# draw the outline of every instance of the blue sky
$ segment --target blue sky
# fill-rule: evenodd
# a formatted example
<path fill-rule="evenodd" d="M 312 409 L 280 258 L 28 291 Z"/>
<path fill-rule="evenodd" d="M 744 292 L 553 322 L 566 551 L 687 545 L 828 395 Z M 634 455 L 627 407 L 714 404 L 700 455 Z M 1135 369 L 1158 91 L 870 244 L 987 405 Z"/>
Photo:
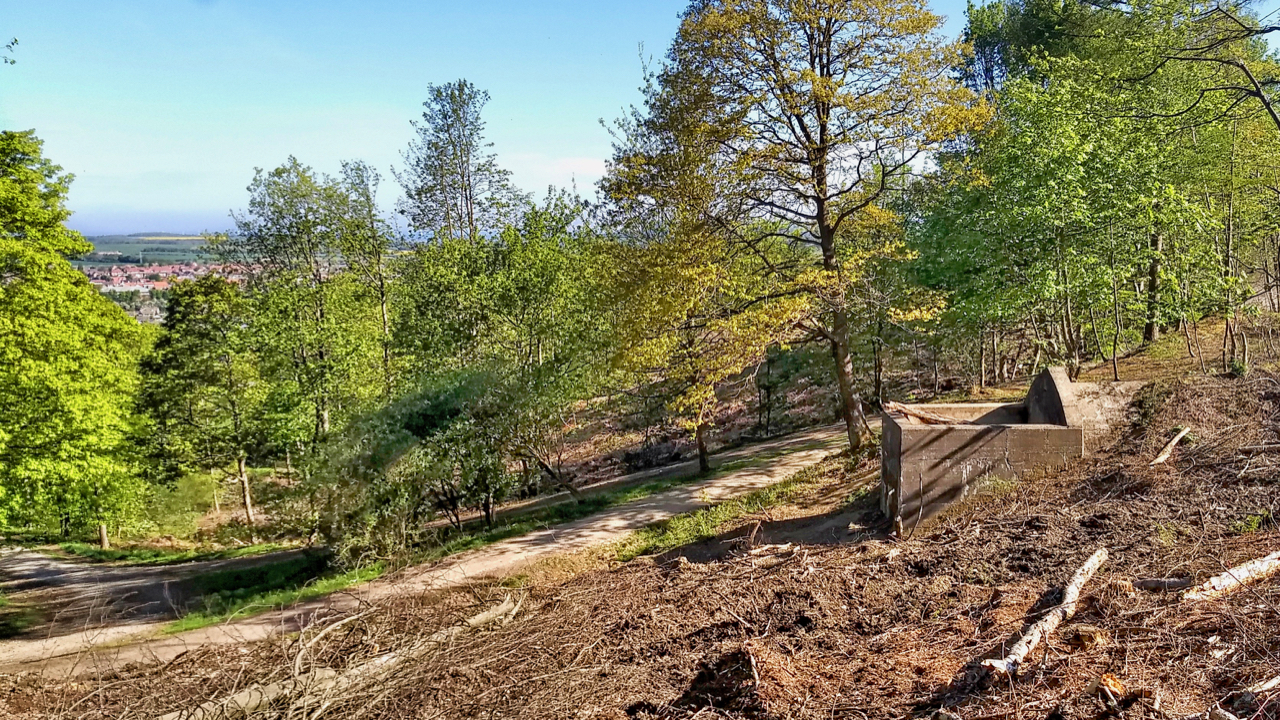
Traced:
<path fill-rule="evenodd" d="M 427 85 L 464 77 L 492 94 L 486 115 L 494 148 L 521 188 L 540 193 L 550 184 L 591 192 L 610 150 L 610 139 L 599 119 L 611 120 L 639 98 L 641 55 L 661 56 L 673 36 L 686 0 L 552 0 L 517 2 L 512 0 L 341 2 L 313 0 L 0 0 L 0 35 L 19 38 L 15 66 L 0 67 L 0 129 L 34 129 L 45 141 L 46 155 L 77 176 L 71 191 L 72 227 L 91 235 L 148 231 L 195 232 L 227 229 L 229 209 L 243 207 L 254 167 L 275 167 L 292 154 L 321 171 L 334 172 L 343 159 L 364 159 L 384 173 L 383 199 L 389 206 L 399 189 L 389 171 L 412 136 L 409 121 L 419 116 Z M 947 33 L 957 34 L 963 23 L 964 0 L 934 0 L 934 11 L 948 16 Z"/>

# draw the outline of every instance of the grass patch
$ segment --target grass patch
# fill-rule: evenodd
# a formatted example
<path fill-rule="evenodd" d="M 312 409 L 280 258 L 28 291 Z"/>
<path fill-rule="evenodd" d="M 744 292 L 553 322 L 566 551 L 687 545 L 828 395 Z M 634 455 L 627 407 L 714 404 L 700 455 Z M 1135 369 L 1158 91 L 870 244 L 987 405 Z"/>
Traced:
<path fill-rule="evenodd" d="M 634 533 L 616 546 L 615 554 L 618 560 L 627 561 L 643 555 L 655 554 L 717 536 L 725 526 L 741 518 L 785 502 L 830 481 L 834 473 L 848 476 L 854 469 L 847 458 L 827 460 L 800 471 L 775 484 L 714 506 L 677 516 Z"/>
<path fill-rule="evenodd" d="M 57 546 L 64 553 L 96 562 L 141 565 L 163 565 L 199 561 L 221 560 L 261 554 L 287 549 L 287 546 L 279 544 L 260 544 L 241 547 L 215 550 L 203 549 L 192 549 L 184 550 L 154 547 L 143 545 L 118 547 L 105 550 L 96 545 L 79 542 L 64 542 Z"/>
<path fill-rule="evenodd" d="M 38 607 L 14 603 L 0 593 L 0 639 L 6 639 L 14 637 L 40 622 L 44 618 Z"/>
<path fill-rule="evenodd" d="M 166 626 L 165 633 L 176 633 L 196 629 L 323 596 L 376 578 L 384 572 L 385 566 L 380 563 L 342 572 L 331 569 L 328 553 L 308 552 L 280 562 L 249 568 L 214 572 L 194 579 L 195 591 L 201 595 L 201 606 Z"/>
<path fill-rule="evenodd" d="M 1239 535 L 1255 533 L 1272 523 L 1272 518 L 1270 512 L 1263 512 L 1258 514 L 1250 515 L 1232 524 L 1231 528 L 1232 532 Z"/>

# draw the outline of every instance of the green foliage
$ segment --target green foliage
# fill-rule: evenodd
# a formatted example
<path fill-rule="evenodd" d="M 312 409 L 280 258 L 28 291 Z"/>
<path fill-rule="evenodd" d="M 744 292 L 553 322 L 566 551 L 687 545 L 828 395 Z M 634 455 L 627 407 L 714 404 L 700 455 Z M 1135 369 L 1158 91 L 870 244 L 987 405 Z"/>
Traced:
<path fill-rule="evenodd" d="M 139 402 L 153 421 L 152 434 L 157 459 L 167 467 L 170 481 L 194 471 L 222 470 L 242 459 L 263 457 L 265 445 L 265 405 L 270 389 L 261 376 L 251 306 L 234 282 L 209 274 L 196 280 L 175 284 L 162 334 L 142 364 L 144 380 Z"/>
<path fill-rule="evenodd" d="M 1255 533 L 1268 526 L 1272 526 L 1276 524 L 1269 511 L 1265 511 L 1260 513 L 1250 515 L 1232 524 L 1231 531 L 1237 534 L 1246 534 Z"/>
<path fill-rule="evenodd" d="M 528 199 L 509 183 L 510 172 L 499 167 L 484 136 L 485 123 L 480 115 L 489 99 L 489 94 L 463 79 L 443 85 L 429 85 L 421 123 L 412 123 L 418 135 L 404 154 L 406 168 L 396 176 L 406 192 L 398 207 L 416 229 L 427 233 L 436 240 L 470 240 L 492 236 L 515 222 Z"/>
<path fill-rule="evenodd" d="M 30 132 L 0 132 L 0 408 L 0 520 L 10 525 L 30 525 L 67 531 L 103 522 L 123 524 L 140 515 L 143 487 L 138 481 L 127 440 L 134 426 L 132 397 L 136 383 L 136 360 L 147 338 L 136 323 L 99 294 L 66 259 L 88 249 L 82 238 L 62 224 L 70 214 L 63 205 L 71 177 L 42 157 L 40 141 Z"/>

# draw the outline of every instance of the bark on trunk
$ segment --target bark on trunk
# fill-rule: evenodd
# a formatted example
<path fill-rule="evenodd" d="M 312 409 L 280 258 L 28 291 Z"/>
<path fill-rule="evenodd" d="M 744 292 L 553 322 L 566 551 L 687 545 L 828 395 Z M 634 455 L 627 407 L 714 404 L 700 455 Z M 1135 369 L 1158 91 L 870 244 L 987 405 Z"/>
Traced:
<path fill-rule="evenodd" d="M 110 543 L 108 533 L 108 529 L 106 523 L 99 522 L 98 526 L 98 530 L 100 547 L 102 550 L 106 550 L 110 549 Z"/>
<path fill-rule="evenodd" d="M 863 443 L 862 428 L 866 423 L 860 398 L 854 390 L 852 364 L 847 343 L 841 339 L 836 339 L 831 342 L 837 380 L 840 404 L 840 412 L 846 426 L 851 452 L 857 453 Z M 837 311 L 837 338 L 846 338 L 847 323 L 844 319 L 844 311 Z"/>
<path fill-rule="evenodd" d="M 1144 328 L 1144 341 L 1150 343 L 1159 339 L 1158 311 L 1159 287 L 1159 277 L 1163 247 L 1163 237 L 1158 231 L 1153 231 L 1150 236 L 1150 248 L 1152 255 L 1148 269 L 1146 322 Z"/>
<path fill-rule="evenodd" d="M 254 529 L 256 522 L 251 493 L 249 477 L 247 472 L 246 463 L 246 459 L 242 456 L 237 459 L 237 474 L 242 496 L 246 524 L 250 531 L 251 541 L 256 541 L 256 533 Z"/>
<path fill-rule="evenodd" d="M 706 439 L 706 434 L 708 429 L 706 423 L 701 423 L 696 426 L 695 433 L 698 454 L 699 468 L 700 472 L 706 473 L 710 471 L 709 454 Z"/>

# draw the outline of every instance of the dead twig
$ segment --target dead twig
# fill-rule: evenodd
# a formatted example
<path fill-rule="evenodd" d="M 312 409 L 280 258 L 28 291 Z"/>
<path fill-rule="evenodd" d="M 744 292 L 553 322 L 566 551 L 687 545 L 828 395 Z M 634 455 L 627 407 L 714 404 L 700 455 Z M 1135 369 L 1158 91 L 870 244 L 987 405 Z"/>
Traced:
<path fill-rule="evenodd" d="M 1190 431 L 1190 427 L 1184 427 L 1161 451 L 1157 456 L 1150 464 L 1150 466 L 1160 465 L 1167 461 L 1177 445 Z"/>
<path fill-rule="evenodd" d="M 920 409 L 892 401 L 883 402 L 883 409 L 888 412 L 895 412 L 916 418 L 930 424 L 942 424 L 946 425 L 971 424 L 967 421 Z"/>
<path fill-rule="evenodd" d="M 983 661 L 983 665 L 1004 676 L 1010 676 L 1015 674 L 1019 665 L 1041 640 L 1049 635 L 1064 621 L 1074 616 L 1080 592 L 1108 557 L 1107 549 L 1100 547 L 1075 574 L 1065 589 L 1062 603 L 1049 612 L 1045 617 L 1033 625 L 1003 659 Z"/>

